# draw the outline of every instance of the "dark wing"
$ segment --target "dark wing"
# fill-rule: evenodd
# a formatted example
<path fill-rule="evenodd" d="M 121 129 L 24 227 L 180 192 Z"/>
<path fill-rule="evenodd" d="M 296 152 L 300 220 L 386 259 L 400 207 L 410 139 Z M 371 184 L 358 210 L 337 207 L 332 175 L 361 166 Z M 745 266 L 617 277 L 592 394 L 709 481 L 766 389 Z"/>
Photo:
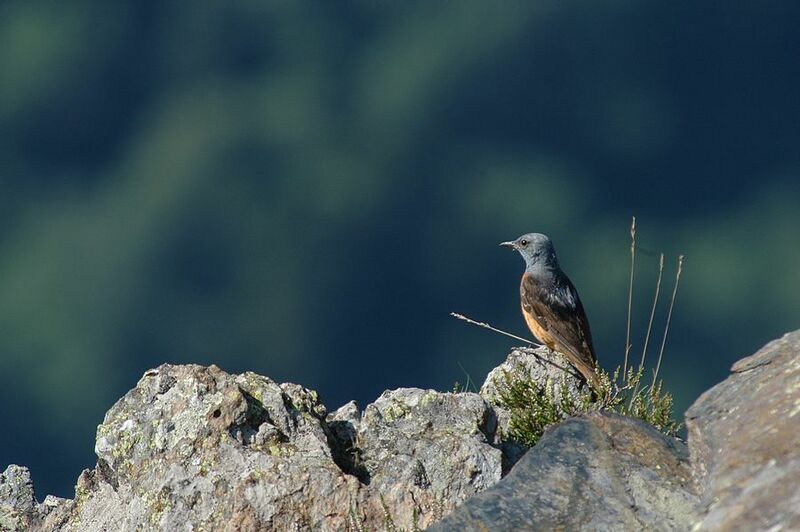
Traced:
<path fill-rule="evenodd" d="M 588 365 L 593 373 L 596 360 L 588 322 L 581 302 L 575 288 L 566 276 L 562 274 L 555 283 L 542 284 L 526 273 L 523 277 L 521 288 L 521 300 L 524 310 L 534 316 L 540 326 L 552 336 L 560 348 L 568 358 L 573 358 L 574 362 Z"/>

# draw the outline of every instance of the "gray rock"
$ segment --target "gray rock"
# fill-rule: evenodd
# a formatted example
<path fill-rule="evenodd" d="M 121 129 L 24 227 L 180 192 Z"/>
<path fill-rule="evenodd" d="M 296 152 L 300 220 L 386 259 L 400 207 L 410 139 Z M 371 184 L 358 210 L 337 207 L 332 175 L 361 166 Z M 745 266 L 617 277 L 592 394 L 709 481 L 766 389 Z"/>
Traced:
<path fill-rule="evenodd" d="M 279 384 L 255 374 L 230 375 L 216 367 L 163 365 L 146 373 L 136 386 L 111 408 L 96 433 L 97 466 L 79 476 L 74 501 L 48 499 L 37 505 L 27 469 L 12 466 L 4 473 L 0 487 L 0 529 L 81 531 L 134 530 L 310 530 L 381 529 L 389 522 L 400 529 L 428 525 L 471 495 L 500 480 L 500 452 L 495 443 L 496 422 L 492 409 L 478 394 L 453 394 L 417 389 L 388 390 L 362 414 L 353 402 L 329 414 L 315 392 L 294 384 Z"/>
<path fill-rule="evenodd" d="M 691 456 L 696 480 L 703 493 L 705 515 L 699 528 L 705 530 L 799 530 L 800 524 L 800 330 L 771 342 L 755 354 L 734 364 L 730 378 L 705 392 L 686 413 Z"/>
<path fill-rule="evenodd" d="M 0 476 L 0 531 L 27 531 L 35 529 L 57 530 L 66 518 L 71 501 L 51 496 L 47 496 L 42 504 L 37 503 L 32 480 L 28 469 L 17 465 L 9 465 Z"/>
<path fill-rule="evenodd" d="M 472 393 L 443 393 L 432 390 L 405 388 L 386 392 L 366 409 L 358 430 L 358 441 L 364 466 L 369 473 L 369 488 L 390 511 L 397 526 L 409 527 L 415 521 L 424 528 L 451 510 L 462 501 L 499 481 L 501 477 L 501 453 L 495 441 L 496 419 L 491 408 L 479 395 Z"/>
<path fill-rule="evenodd" d="M 350 501 L 359 499 L 361 486 L 357 478 L 344 474 L 333 460 L 324 421 L 326 411 L 315 392 L 292 384 L 279 384 L 253 373 L 232 376 L 215 367 L 165 365 L 149 372 L 107 414 L 97 433 L 96 452 L 99 462 L 94 471 L 84 473 L 79 480 L 73 513 L 65 530 L 125 530 L 142 529 L 185 530 L 202 528 L 217 530 L 299 529 L 339 529 L 345 527 Z"/>
<path fill-rule="evenodd" d="M 355 476 L 361 481 L 365 483 L 369 481 L 369 473 L 364 466 L 361 457 L 362 452 L 358 447 L 358 430 L 361 418 L 361 413 L 355 401 L 351 401 L 327 416 L 326 422 L 331 434 L 330 442 L 333 458 L 343 471 Z"/>
<path fill-rule="evenodd" d="M 315 392 L 294 384 L 280 384 L 251 372 L 233 376 L 215 367 L 165 365 L 147 372 L 135 387 L 112 407 L 97 430 L 97 466 L 80 474 L 73 501 L 49 497 L 37 504 L 28 469 L 11 465 L 0 476 L 0 530 L 84 531 L 131 530 L 411 530 L 432 525 L 431 530 L 635 529 L 674 530 L 780 530 L 800 529 L 800 452 L 796 441 L 800 422 L 800 335 L 798 331 L 770 344 L 756 354 L 735 364 L 732 377 L 704 394 L 688 411 L 690 454 L 683 443 L 635 420 L 597 412 L 570 419 L 550 429 L 501 481 L 503 470 L 523 453 L 502 439 L 510 417 L 498 403 L 497 381 L 504 370 L 530 377 L 540 384 L 563 381 L 575 399 L 584 392 L 577 380 L 561 371 L 566 361 L 546 349 L 513 351 L 504 364 L 490 374 L 479 393 L 447 393 L 410 388 L 388 391 L 362 412 L 353 401 L 329 413 Z"/>
<path fill-rule="evenodd" d="M 33 485 L 28 469 L 17 465 L 9 465 L 0 476 L 0 530 L 21 530 L 30 529 L 36 517 L 37 507 Z"/>
<path fill-rule="evenodd" d="M 593 413 L 570 419 L 547 431 L 538 444 L 519 461 L 503 481 L 470 499 L 429 530 L 433 531 L 590 530 L 689 530 L 697 519 L 694 509 L 698 500 L 693 492 L 687 449 L 679 440 L 664 436 L 652 427 L 641 422 L 613 414 Z"/>

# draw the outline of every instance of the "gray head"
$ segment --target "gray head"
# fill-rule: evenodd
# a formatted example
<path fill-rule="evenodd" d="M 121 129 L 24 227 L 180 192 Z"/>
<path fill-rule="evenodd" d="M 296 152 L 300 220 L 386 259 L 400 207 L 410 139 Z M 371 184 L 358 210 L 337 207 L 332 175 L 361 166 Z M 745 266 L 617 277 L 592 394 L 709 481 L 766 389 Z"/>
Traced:
<path fill-rule="evenodd" d="M 546 235 L 539 233 L 529 233 L 519 237 L 515 241 L 501 242 L 500 246 L 512 248 L 518 251 L 522 256 L 525 261 L 527 269 L 542 267 L 550 269 L 559 267 L 554 247 L 550 239 Z"/>

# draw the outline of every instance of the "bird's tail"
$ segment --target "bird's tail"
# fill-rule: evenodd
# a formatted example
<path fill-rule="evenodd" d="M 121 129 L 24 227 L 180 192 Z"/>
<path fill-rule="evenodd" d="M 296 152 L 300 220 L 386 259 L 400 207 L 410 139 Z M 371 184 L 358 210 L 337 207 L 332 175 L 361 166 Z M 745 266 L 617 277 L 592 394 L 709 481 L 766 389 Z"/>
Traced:
<path fill-rule="evenodd" d="M 595 365 L 591 365 L 583 361 L 577 361 L 573 364 L 584 379 L 592 388 L 596 392 L 600 392 L 600 382 Z"/>

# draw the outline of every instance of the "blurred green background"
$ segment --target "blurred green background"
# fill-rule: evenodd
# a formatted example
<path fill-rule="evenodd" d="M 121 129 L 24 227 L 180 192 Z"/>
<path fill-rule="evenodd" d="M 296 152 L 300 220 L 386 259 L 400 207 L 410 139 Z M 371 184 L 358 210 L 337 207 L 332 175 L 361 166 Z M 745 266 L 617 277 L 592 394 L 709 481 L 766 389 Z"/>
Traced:
<path fill-rule="evenodd" d="M 731 363 L 800 324 L 800 149 L 800 13 L 794 2 L 734 3 L 721 10 L 696 2 L 212 2 L 99 1 L 48 2 L 6 1 L 0 4 L 0 430 L 0 462 L 30 465 L 41 499 L 47 492 L 69 497 L 81 468 L 93 466 L 94 432 L 104 413 L 148 369 L 164 362 L 216 364 L 231 372 L 250 370 L 319 390 L 330 410 L 355 397 L 363 407 L 388 387 L 413 386 L 449 389 L 468 372 L 476 382 L 503 359 L 513 342 L 448 317 L 455 310 L 523 335 L 517 292 L 522 260 L 496 244 L 532 230 L 549 234 L 588 311 L 602 364 L 610 369 L 621 362 L 625 341 L 630 216 L 637 215 L 640 247 L 634 302 L 634 354 L 641 348 L 657 271 L 657 252 L 668 253 L 663 293 L 671 292 L 677 253 L 687 254 L 662 372 L 680 415 L 699 393 L 724 377 Z M 651 346 L 659 346 L 667 304 L 662 300 Z"/>

